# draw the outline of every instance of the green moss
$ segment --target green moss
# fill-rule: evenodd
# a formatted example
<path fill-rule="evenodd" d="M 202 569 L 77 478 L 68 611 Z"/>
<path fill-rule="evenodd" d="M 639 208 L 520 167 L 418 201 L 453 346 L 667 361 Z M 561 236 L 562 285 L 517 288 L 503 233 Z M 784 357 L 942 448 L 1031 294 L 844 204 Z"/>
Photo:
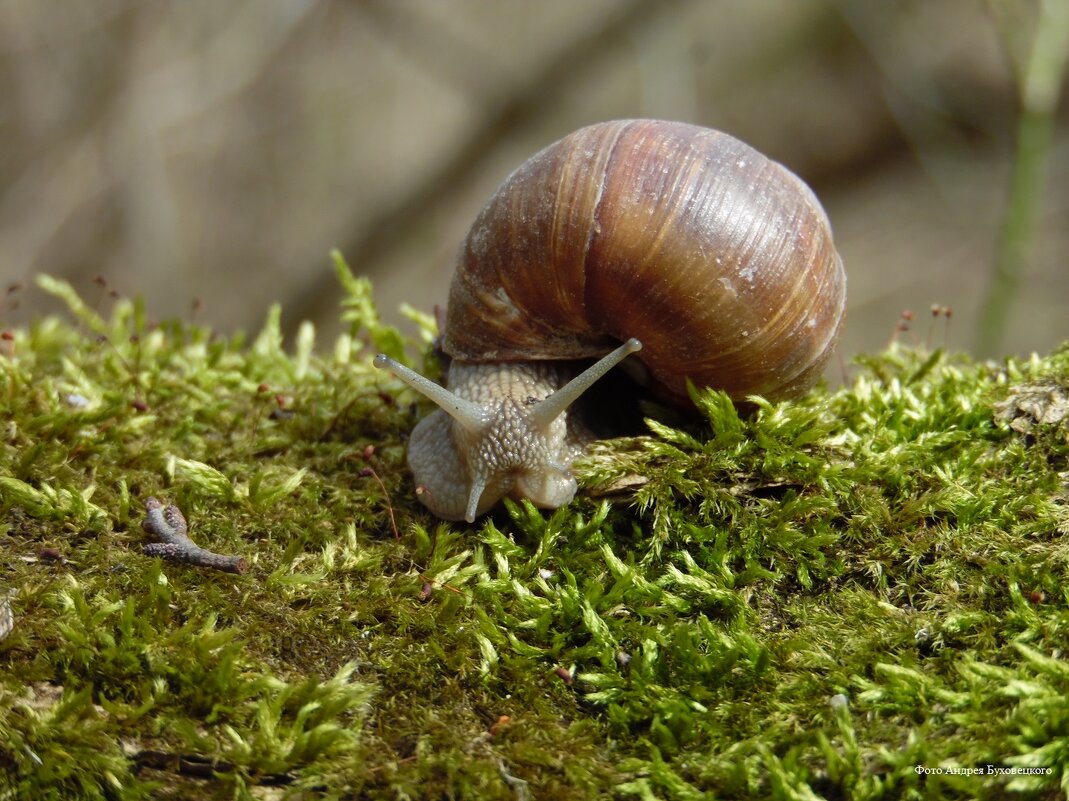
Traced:
<path fill-rule="evenodd" d="M 600 442 L 576 468 L 584 491 L 570 506 L 550 513 L 512 502 L 474 526 L 439 523 L 418 505 L 404 463 L 404 440 L 423 409 L 390 376 L 369 366 L 375 349 L 403 358 L 405 341 L 377 318 L 368 287 L 337 260 L 349 330 L 330 348 L 318 347 L 309 325 L 285 348 L 277 308 L 251 343 L 178 322 L 149 327 L 138 304 L 121 300 L 107 316 L 88 308 L 63 283 L 42 278 L 42 287 L 66 299 L 74 322 L 48 319 L 14 333 L 0 362 L 0 396 L 7 412 L 0 449 L 0 594 L 10 600 L 15 626 L 0 643 L 0 799 L 61 798 L 899 799 L 1054 798 L 1069 789 L 1069 553 L 1065 479 L 1069 466 L 1069 348 L 1027 361 L 977 364 L 962 356 L 897 349 L 862 359 L 849 386 L 778 405 L 756 399 L 743 415 L 720 392 L 693 390 L 702 419 L 683 425 L 650 419 L 646 436 Z M 143 502 L 153 494 L 181 506 L 198 544 L 246 557 L 251 569 L 243 577 L 162 563 L 141 554 Z M 987 766 L 1050 769 L 1040 774 L 987 775 Z M 426 344 L 432 333 L 427 317 L 413 314 Z"/>

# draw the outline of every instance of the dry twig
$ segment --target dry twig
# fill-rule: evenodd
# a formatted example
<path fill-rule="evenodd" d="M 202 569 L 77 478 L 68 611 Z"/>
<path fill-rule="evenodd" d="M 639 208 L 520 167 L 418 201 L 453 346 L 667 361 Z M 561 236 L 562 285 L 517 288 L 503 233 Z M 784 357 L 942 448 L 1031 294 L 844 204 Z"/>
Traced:
<path fill-rule="evenodd" d="M 160 542 L 144 545 L 143 552 L 149 556 L 157 556 L 172 562 L 183 563 L 233 573 L 241 574 L 246 571 L 247 565 L 244 557 L 218 554 L 197 545 L 187 536 L 188 525 L 180 510 L 174 505 L 164 506 L 158 499 L 151 497 L 146 500 L 146 517 L 142 522 L 143 530 L 155 536 Z"/>

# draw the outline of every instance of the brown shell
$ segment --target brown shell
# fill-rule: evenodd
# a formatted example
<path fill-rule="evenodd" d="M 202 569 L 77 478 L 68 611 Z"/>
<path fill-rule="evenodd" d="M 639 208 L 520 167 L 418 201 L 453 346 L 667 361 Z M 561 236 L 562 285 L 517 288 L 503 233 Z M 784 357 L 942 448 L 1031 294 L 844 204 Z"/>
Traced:
<path fill-rule="evenodd" d="M 642 359 L 663 396 L 686 405 L 685 380 L 722 389 L 738 400 L 755 393 L 771 399 L 800 395 L 817 380 L 835 345 L 845 312 L 845 275 L 825 213 L 811 190 L 791 172 L 728 134 L 687 124 L 648 120 L 622 120 L 582 128 L 539 152 L 510 175 L 477 217 L 462 246 L 449 297 L 444 348 L 453 357 L 476 362 L 596 357 L 630 336 L 643 341 Z"/>

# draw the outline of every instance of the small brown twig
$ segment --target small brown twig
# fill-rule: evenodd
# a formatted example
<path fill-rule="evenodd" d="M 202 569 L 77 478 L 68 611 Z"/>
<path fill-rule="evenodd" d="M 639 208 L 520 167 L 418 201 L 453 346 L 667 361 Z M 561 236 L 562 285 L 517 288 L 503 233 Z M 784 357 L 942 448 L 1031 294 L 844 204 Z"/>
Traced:
<path fill-rule="evenodd" d="M 157 498 L 150 497 L 145 502 L 146 516 L 142 523 L 143 530 L 157 538 L 159 542 L 145 545 L 142 552 L 149 556 L 157 556 L 172 562 L 188 564 L 238 574 L 246 573 L 247 563 L 243 557 L 218 554 L 197 545 L 187 536 L 188 528 L 187 522 L 179 509 L 173 505 L 164 506 Z"/>

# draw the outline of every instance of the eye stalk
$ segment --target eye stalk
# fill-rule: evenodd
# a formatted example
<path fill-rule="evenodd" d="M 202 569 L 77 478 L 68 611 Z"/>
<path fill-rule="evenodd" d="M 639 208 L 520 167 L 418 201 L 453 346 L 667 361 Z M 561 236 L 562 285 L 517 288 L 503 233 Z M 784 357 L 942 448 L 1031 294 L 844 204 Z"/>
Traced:
<path fill-rule="evenodd" d="M 387 369 L 403 382 L 436 404 L 467 430 L 473 434 L 484 430 L 490 420 L 481 407 L 462 398 L 384 354 L 380 353 L 374 357 L 373 364 L 377 369 Z"/>
<path fill-rule="evenodd" d="M 528 498 L 537 505 L 554 509 L 571 500 L 577 488 L 569 468 L 579 449 L 567 440 L 566 409 L 615 365 L 643 347 L 634 337 L 561 386 L 557 366 L 526 363 L 495 363 L 476 365 L 453 363 L 447 390 L 381 353 L 374 358 L 375 367 L 391 370 L 400 380 L 441 407 L 417 426 L 410 440 L 408 460 L 417 483 L 428 490 L 421 496 L 433 512 L 446 519 L 462 519 L 471 522 L 506 495 Z M 546 396 L 532 404 L 528 398 Z M 447 415 L 454 425 L 444 424 Z"/>
<path fill-rule="evenodd" d="M 596 362 L 551 395 L 533 406 L 530 413 L 531 423 L 536 426 L 545 427 L 559 416 L 584 393 L 613 367 L 629 355 L 642 350 L 642 343 L 637 339 L 632 337 L 619 347 Z"/>

